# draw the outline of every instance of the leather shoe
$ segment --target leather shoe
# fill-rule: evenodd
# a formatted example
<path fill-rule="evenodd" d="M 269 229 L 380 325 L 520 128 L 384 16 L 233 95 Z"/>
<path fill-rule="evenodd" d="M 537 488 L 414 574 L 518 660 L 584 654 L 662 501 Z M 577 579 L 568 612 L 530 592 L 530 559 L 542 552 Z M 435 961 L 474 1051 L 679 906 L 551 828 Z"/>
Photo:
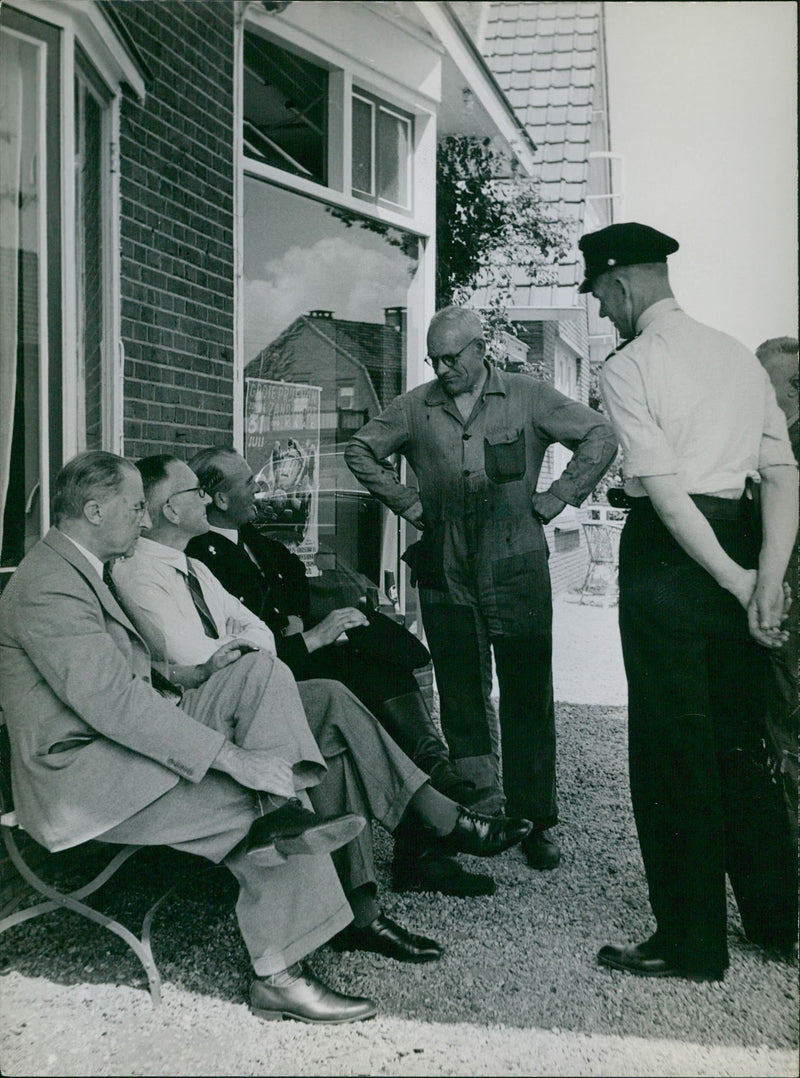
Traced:
<path fill-rule="evenodd" d="M 598 951 L 598 963 L 609 968 L 647 977 L 677 977 L 696 982 L 722 981 L 724 975 L 724 971 L 690 971 L 682 970 L 660 955 L 650 939 L 641 944 L 628 946 L 605 945 Z"/>
<path fill-rule="evenodd" d="M 285 862 L 288 857 L 293 855 L 329 853 L 348 843 L 362 831 L 366 822 L 362 816 L 353 813 L 336 816 L 320 816 L 306 809 L 298 798 L 292 798 L 279 808 L 255 820 L 251 826 L 246 842 L 246 853 L 256 864 L 266 867 L 272 867 Z"/>
<path fill-rule="evenodd" d="M 545 871 L 554 869 L 560 863 L 561 853 L 559 846 L 552 839 L 546 830 L 533 831 L 521 842 L 521 850 L 525 854 L 528 866 L 534 869 Z"/>
<path fill-rule="evenodd" d="M 438 840 L 439 849 L 449 853 L 463 853 L 481 857 L 491 857 L 497 855 L 518 843 L 528 835 L 532 827 L 531 821 L 525 819 L 501 816 L 491 817 L 481 815 L 459 805 L 459 815 L 454 828 L 450 833 Z"/>
<path fill-rule="evenodd" d="M 439 893 L 455 897 L 474 897 L 492 895 L 496 890 L 495 880 L 490 875 L 466 872 L 453 857 L 443 857 L 436 849 L 423 848 L 413 857 L 397 857 L 397 850 L 392 865 L 393 888 L 397 892 L 426 892 Z"/>
<path fill-rule="evenodd" d="M 364 927 L 349 926 L 333 940 L 334 949 L 345 951 L 356 950 L 371 951 L 399 961 L 419 963 L 435 961 L 442 957 L 443 948 L 433 940 L 411 932 L 381 912 L 374 920 Z"/>
<path fill-rule="evenodd" d="M 298 963 L 281 973 L 253 981 L 250 992 L 251 1011 L 255 1016 L 268 1020 L 294 1019 L 310 1023 L 329 1024 L 339 1024 L 367 1019 L 376 1015 L 376 1004 L 366 997 L 348 996 L 327 987 L 307 969 Z"/>

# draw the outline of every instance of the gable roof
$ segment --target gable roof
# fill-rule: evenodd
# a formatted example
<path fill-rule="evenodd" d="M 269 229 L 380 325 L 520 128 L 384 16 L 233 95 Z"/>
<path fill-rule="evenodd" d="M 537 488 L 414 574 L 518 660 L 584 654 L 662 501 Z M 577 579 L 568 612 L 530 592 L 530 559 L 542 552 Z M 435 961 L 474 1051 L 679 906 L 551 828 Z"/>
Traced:
<path fill-rule="evenodd" d="M 585 0 L 578 2 L 550 2 L 486 3 L 478 42 L 492 72 L 537 146 L 535 176 L 539 181 L 542 199 L 575 221 L 575 246 L 558 265 L 553 285 L 533 285 L 521 275 L 516 283 L 515 306 L 534 308 L 578 308 L 576 288 L 583 275 L 576 239 L 588 223 L 599 228 L 606 220 L 586 222 L 587 196 L 607 172 L 606 162 L 590 164 L 590 151 L 607 149 L 607 120 L 602 118 L 599 132 L 597 118 L 606 112 L 606 100 L 602 4 Z"/>

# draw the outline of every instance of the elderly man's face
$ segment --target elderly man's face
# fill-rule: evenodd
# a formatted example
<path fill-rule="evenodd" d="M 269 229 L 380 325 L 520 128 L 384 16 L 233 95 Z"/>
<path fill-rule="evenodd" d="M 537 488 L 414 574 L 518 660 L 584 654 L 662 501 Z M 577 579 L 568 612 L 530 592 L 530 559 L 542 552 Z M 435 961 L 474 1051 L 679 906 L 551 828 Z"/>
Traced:
<path fill-rule="evenodd" d="M 225 489 L 215 501 L 224 500 L 224 512 L 225 521 L 229 526 L 237 528 L 254 520 L 257 514 L 255 495 L 259 487 L 250 467 L 241 456 L 224 458 L 221 463 L 226 479 Z"/>
<path fill-rule="evenodd" d="M 102 518 L 101 529 L 98 537 L 101 541 L 106 558 L 129 556 L 133 551 L 136 543 L 143 529 L 150 527 L 150 519 L 146 505 L 141 477 L 137 469 L 132 467 L 124 469 L 122 480 L 116 494 L 101 504 Z"/>
<path fill-rule="evenodd" d="M 427 340 L 428 358 L 444 391 L 453 398 L 471 390 L 483 378 L 485 345 L 482 335 L 476 335 L 473 328 L 467 323 L 459 325 L 446 325 L 439 323 L 430 328 Z"/>

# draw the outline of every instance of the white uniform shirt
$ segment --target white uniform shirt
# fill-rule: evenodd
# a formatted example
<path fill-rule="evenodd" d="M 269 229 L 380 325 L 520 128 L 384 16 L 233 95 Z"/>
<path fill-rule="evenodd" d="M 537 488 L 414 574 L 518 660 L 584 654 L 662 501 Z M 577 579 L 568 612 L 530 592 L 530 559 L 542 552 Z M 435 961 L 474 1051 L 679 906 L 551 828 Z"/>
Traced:
<path fill-rule="evenodd" d="M 206 566 L 195 559 L 188 559 L 183 552 L 141 537 L 131 557 L 117 562 L 113 570 L 113 577 L 127 613 L 145 640 L 155 659 L 177 665 L 200 665 L 223 645 L 235 638 L 244 639 L 274 656 L 275 646 L 272 631 L 237 599 L 229 594 Z M 202 592 L 220 639 L 209 638 L 205 633 L 189 589 L 187 561 L 191 565 L 200 583 Z"/>
<path fill-rule="evenodd" d="M 673 299 L 662 299 L 643 312 L 637 323 L 637 337 L 608 359 L 599 376 L 603 398 L 622 448 L 626 493 L 638 497 L 646 494 L 638 477 L 674 475 L 686 493 L 738 498 L 743 493 L 746 476 L 757 477 L 759 469 L 773 465 L 794 465 L 784 414 L 778 406 L 770 380 L 755 356 L 733 338 L 689 318 Z"/>

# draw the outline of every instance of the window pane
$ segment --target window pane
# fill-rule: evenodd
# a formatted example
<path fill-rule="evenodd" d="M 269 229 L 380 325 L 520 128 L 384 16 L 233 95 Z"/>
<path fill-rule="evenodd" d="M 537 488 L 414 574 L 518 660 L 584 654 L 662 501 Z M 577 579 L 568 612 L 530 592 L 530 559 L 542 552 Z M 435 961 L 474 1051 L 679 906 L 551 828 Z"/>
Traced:
<path fill-rule="evenodd" d="M 309 555 L 325 573 L 346 564 L 386 589 L 385 572 L 397 572 L 396 518 L 361 490 L 343 460 L 343 448 L 353 433 L 403 391 L 407 349 L 406 318 L 410 289 L 419 264 L 418 240 L 410 234 L 247 177 L 245 181 L 245 350 L 249 405 L 246 421 L 246 454 L 252 469 L 263 478 L 262 506 L 272 534 Z"/>
<path fill-rule="evenodd" d="M 41 102 L 39 75 L 42 51 L 34 44 L 2 30 L 2 64 L 0 68 L 0 292 L 0 539 L 3 566 L 15 566 L 41 531 L 39 408 L 41 346 L 40 331 L 43 214 L 45 210 L 40 167 L 43 156 L 43 134 L 39 121 Z"/>
<path fill-rule="evenodd" d="M 372 103 L 354 96 L 352 107 L 352 185 L 354 191 L 370 195 L 374 195 L 373 134 L 373 117 L 374 107 Z"/>
<path fill-rule="evenodd" d="M 101 449 L 103 436 L 102 413 L 103 276 L 101 156 L 102 150 L 102 109 L 84 83 L 76 79 L 76 87 L 80 105 L 78 113 L 79 133 L 76 160 L 76 221 L 78 268 L 77 279 L 78 297 L 78 387 L 79 391 L 78 412 L 83 429 L 79 434 L 79 444 L 88 449 Z"/>
<path fill-rule="evenodd" d="M 380 108 L 378 119 L 378 194 L 381 198 L 403 207 L 409 207 L 410 135 L 410 121 Z"/>
<path fill-rule="evenodd" d="M 244 117 L 243 134 L 245 154 L 296 175 L 301 175 L 322 183 L 327 183 L 327 121 L 328 71 L 250 31 L 246 31 L 244 45 Z"/>

